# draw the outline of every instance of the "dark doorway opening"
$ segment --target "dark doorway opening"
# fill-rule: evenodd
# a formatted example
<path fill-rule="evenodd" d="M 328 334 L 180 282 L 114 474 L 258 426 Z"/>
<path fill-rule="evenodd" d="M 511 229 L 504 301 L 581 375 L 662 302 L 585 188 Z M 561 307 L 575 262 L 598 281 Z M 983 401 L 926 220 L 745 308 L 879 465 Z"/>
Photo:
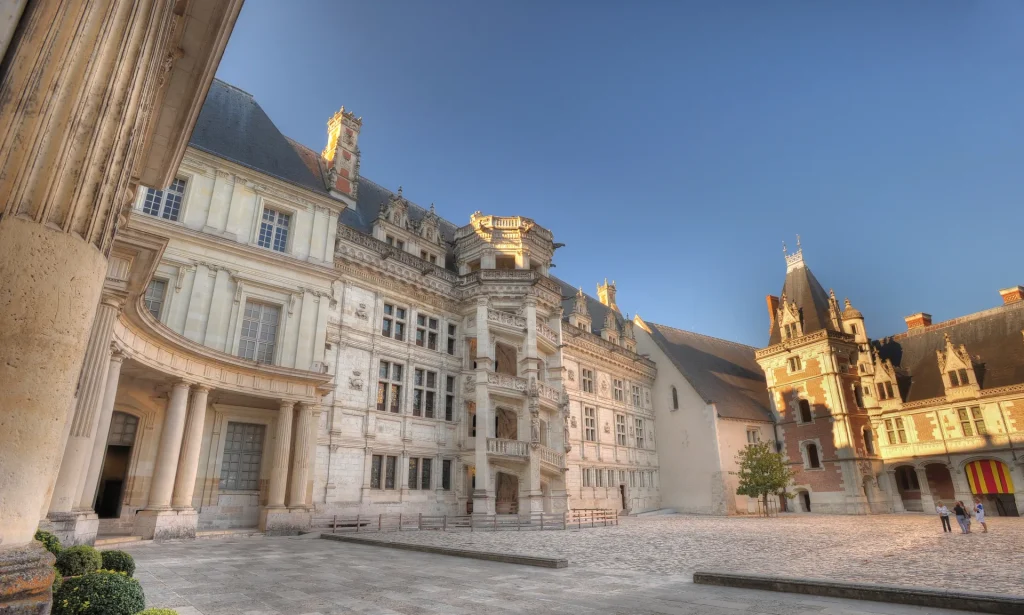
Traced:
<path fill-rule="evenodd" d="M 800 494 L 801 501 L 805 512 L 811 512 L 811 502 L 809 492 L 803 490 Z"/>
<path fill-rule="evenodd" d="M 627 509 L 626 486 L 620 484 L 619 488 L 620 492 L 621 499 L 622 511 Z"/>
<path fill-rule="evenodd" d="M 117 445 L 111 445 L 107 447 L 102 471 L 95 510 L 99 518 L 119 518 L 122 499 L 131 453 L 131 446 Z"/>

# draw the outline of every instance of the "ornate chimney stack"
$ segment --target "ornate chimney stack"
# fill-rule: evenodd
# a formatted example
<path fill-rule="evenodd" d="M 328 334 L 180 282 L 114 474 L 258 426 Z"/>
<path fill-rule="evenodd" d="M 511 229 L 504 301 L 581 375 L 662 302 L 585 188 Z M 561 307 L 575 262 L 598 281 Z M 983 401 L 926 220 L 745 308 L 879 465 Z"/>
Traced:
<path fill-rule="evenodd" d="M 337 195 L 344 195 L 354 199 L 357 195 L 359 167 L 359 156 L 358 139 L 363 119 L 342 108 L 328 120 L 328 142 L 321 155 L 326 163 L 328 181 L 330 190 Z"/>
<path fill-rule="evenodd" d="M 603 285 L 598 285 L 597 290 L 599 299 L 602 304 L 609 307 L 617 313 L 619 310 L 616 304 L 616 287 L 614 279 L 609 285 L 606 277 Z"/>

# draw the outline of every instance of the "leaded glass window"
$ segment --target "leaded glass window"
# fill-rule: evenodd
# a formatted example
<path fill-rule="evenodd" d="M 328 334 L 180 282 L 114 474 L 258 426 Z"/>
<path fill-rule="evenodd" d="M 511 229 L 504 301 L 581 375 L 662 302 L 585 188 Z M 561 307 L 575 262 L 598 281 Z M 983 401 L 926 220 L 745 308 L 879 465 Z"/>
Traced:
<path fill-rule="evenodd" d="M 280 308 L 247 300 L 242 324 L 241 337 L 239 347 L 239 357 L 263 363 L 273 363 Z"/>
<path fill-rule="evenodd" d="M 142 209 L 145 214 L 170 220 L 177 221 L 179 217 L 185 190 L 187 183 L 184 179 L 175 179 L 166 190 L 147 189 Z"/>
<path fill-rule="evenodd" d="M 268 208 L 264 208 L 261 223 L 258 240 L 259 247 L 269 248 L 279 252 L 286 252 L 287 244 L 290 222 L 290 215 L 286 213 L 281 212 Z"/>
<path fill-rule="evenodd" d="M 249 490 L 254 491 L 259 489 L 259 480 L 265 429 L 265 425 L 229 422 L 225 442 L 221 468 L 220 490 Z"/>

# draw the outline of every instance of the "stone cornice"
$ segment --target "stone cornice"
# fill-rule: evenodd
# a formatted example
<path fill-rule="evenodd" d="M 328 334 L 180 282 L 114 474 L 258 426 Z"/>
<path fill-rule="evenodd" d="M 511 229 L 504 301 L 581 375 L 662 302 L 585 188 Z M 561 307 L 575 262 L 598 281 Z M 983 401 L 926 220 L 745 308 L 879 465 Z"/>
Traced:
<path fill-rule="evenodd" d="M 653 379 L 656 374 L 657 366 L 653 361 L 606 340 L 594 334 L 572 326 L 562 326 L 563 341 L 569 345 L 599 356 L 605 360 L 609 360 L 608 352 L 610 351 L 619 362 L 627 363 L 630 368 L 646 375 L 649 370 L 649 377 Z M 636 364 L 643 367 L 632 367 Z"/>
<path fill-rule="evenodd" d="M 1024 394 L 1024 383 L 989 389 L 982 389 L 977 397 L 973 397 L 952 399 L 942 396 L 909 402 L 904 402 L 897 408 L 891 410 L 883 408 L 882 414 L 889 414 L 894 415 L 906 410 L 931 409 L 940 409 L 946 406 L 965 406 L 982 399 L 988 399 L 1005 395 Z"/>
<path fill-rule="evenodd" d="M 851 344 L 855 346 L 855 339 L 853 335 L 826 329 L 821 330 L 796 338 L 790 339 L 768 347 L 755 351 L 755 359 L 759 360 L 779 353 L 786 352 L 827 340 Z"/>

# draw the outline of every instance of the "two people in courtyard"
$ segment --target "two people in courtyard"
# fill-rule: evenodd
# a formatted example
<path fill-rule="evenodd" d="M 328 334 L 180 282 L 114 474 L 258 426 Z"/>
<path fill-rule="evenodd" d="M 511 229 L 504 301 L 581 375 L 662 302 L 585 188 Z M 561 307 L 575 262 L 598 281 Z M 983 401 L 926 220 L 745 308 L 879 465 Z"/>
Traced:
<path fill-rule="evenodd" d="M 972 511 L 970 507 L 959 500 L 954 502 L 953 515 L 955 516 L 963 534 L 971 533 L 971 521 Z M 944 532 L 952 532 L 949 518 L 950 514 L 950 510 L 943 502 L 939 501 L 936 505 L 936 511 L 940 518 Z M 974 498 L 973 515 L 981 525 L 984 533 L 988 533 L 987 524 L 985 518 L 985 509 L 979 497 Z"/>

